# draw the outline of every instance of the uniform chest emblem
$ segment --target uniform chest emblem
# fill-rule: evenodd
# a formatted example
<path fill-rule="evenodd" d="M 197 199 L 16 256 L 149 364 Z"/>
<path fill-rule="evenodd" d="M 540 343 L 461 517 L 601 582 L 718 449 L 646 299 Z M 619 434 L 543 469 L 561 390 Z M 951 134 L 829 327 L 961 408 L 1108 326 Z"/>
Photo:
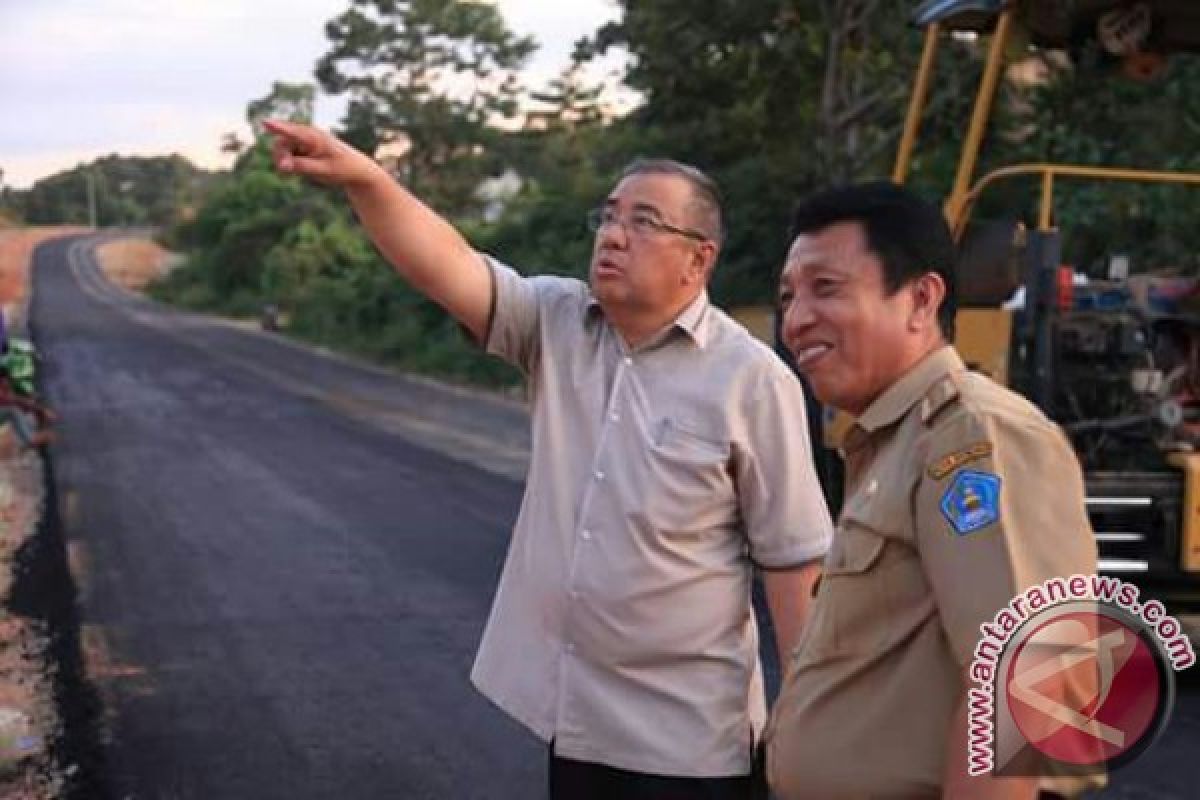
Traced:
<path fill-rule="evenodd" d="M 943 515 L 959 535 L 972 533 L 997 521 L 1000 517 L 999 504 L 1001 480 L 994 474 L 970 470 L 962 470 L 955 477 L 942 496 L 940 507 Z"/>

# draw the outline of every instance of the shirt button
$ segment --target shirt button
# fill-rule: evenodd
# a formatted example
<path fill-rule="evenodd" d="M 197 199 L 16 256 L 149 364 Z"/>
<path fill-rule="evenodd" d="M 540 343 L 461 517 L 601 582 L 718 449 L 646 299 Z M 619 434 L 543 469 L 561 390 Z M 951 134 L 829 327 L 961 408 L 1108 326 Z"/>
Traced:
<path fill-rule="evenodd" d="M 594 473 L 596 481 L 603 481 L 605 478 L 605 473 L 599 470 Z"/>
<path fill-rule="evenodd" d="M 624 364 L 627 366 L 632 366 L 633 362 L 633 361 L 632 357 L 625 357 L 624 360 Z"/>
<path fill-rule="evenodd" d="M 592 538 L 592 534 L 590 530 L 583 530 L 581 533 L 581 537 L 585 540 L 589 540 Z"/>

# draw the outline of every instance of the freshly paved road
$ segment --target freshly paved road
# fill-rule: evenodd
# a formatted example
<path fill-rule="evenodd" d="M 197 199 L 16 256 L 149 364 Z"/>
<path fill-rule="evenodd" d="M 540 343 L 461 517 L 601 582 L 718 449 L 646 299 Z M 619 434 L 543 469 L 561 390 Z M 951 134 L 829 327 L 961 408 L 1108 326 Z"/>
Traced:
<path fill-rule="evenodd" d="M 113 796 L 133 800 L 211 798 L 487 798 L 527 800 L 544 796 L 544 748 L 475 693 L 466 679 L 518 503 L 528 444 L 524 411 L 512 404 L 356 365 L 210 319 L 167 311 L 115 289 L 100 279 L 83 240 L 51 242 L 36 253 L 33 321 L 45 356 L 46 391 L 62 418 L 53 458 L 64 529 L 80 589 L 89 668 L 108 706 L 107 776 Z M 1200 768 L 1200 674 L 1185 675 L 1171 725 L 1155 748 L 1117 774 L 1105 796 L 1125 798 L 1191 798 Z"/>
<path fill-rule="evenodd" d="M 61 418 L 53 459 L 64 532 L 78 575 L 88 664 L 109 710 L 108 776 L 113 797 L 142 799 L 332 798 L 538 798 L 544 793 L 544 748 L 472 690 L 467 678 L 520 498 L 519 483 L 416 446 L 393 430 L 452 448 L 457 441 L 496 471 L 513 472 L 527 441 L 523 412 L 515 406 L 391 377 L 219 323 L 160 310 L 103 284 L 84 249 L 58 241 L 36 252 L 33 321 L 45 359 L 45 387 Z"/>

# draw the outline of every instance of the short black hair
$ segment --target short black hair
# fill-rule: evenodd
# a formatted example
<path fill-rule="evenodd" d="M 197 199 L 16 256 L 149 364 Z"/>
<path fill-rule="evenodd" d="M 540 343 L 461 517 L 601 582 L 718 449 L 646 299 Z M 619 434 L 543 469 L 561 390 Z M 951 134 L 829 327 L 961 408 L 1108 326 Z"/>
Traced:
<path fill-rule="evenodd" d="M 689 204 L 689 212 L 700 231 L 713 240 L 719 247 L 723 242 L 725 233 L 723 225 L 720 194 L 716 181 L 698 168 L 675 160 L 662 158 L 639 158 L 626 165 L 620 176 L 622 180 L 633 175 L 646 174 L 674 175 L 685 180 L 691 188 L 692 200 Z"/>
<path fill-rule="evenodd" d="M 948 342 L 952 340 L 957 306 L 955 278 L 956 249 L 950 229 L 941 210 L 910 190 L 886 180 L 837 187 L 817 194 L 803 201 L 794 212 L 790 238 L 818 232 L 841 222 L 859 222 L 863 228 L 868 248 L 879 258 L 882 266 L 885 291 L 890 295 L 924 274 L 931 272 L 938 274 L 946 285 L 946 295 L 938 311 L 938 322 L 943 336 Z"/>

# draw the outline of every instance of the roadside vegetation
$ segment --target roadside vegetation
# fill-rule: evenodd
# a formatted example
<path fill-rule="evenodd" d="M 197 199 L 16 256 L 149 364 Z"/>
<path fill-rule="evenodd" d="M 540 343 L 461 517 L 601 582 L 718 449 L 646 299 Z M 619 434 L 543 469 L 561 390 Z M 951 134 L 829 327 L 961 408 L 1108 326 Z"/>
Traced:
<path fill-rule="evenodd" d="M 175 165 L 157 197 L 122 183 L 112 163 L 103 184 L 127 189 L 104 203 L 103 225 L 128 217 L 164 226 L 163 244 L 188 255 L 186 263 L 153 288 L 155 297 L 187 307 L 250 318 L 275 305 L 288 333 L 410 369 L 481 384 L 515 383 L 517 375 L 483 357 L 439 311 L 399 282 L 370 246 L 340 196 L 275 174 L 258 123 L 267 116 L 310 121 L 317 90 L 349 99 L 337 134 L 387 163 L 397 177 L 464 231 L 475 246 L 530 272 L 585 275 L 591 240 L 582 221 L 626 163 L 637 156 L 669 156 L 694 163 L 715 175 L 725 195 L 730 236 L 710 291 L 723 306 L 770 304 L 785 248 L 789 214 L 799 196 L 828 184 L 888 175 L 922 38 L 895 5 L 867 0 L 670 0 L 618 3 L 621 18 L 577 43 L 571 61 L 549 85 L 527 86 L 520 71 L 537 44 L 510 31 L 496 6 L 480 3 L 358 0 L 325 27 L 330 50 L 314 64 L 314 84 L 277 84 L 246 108 L 255 141 L 226 137 L 225 146 L 239 155 L 231 172 L 210 176 Z M 1149 82 L 1134 82 L 1099 52 L 1083 50 L 1066 55 L 1036 56 L 1009 75 L 997 121 L 988 136 L 981 169 L 1021 159 L 1200 170 L 1200 64 L 1180 58 Z M 1059 191 L 1066 253 L 1078 269 L 1099 272 L 1115 245 L 1131 256 L 1134 269 L 1196 267 L 1200 244 L 1195 190 L 1065 184 Z M 947 192 L 984 54 L 980 42 L 956 38 L 943 48 L 911 183 L 937 198 Z M 981 215 L 1034 218 L 1033 180 L 1005 185 L 983 199 Z M 0 211 L 35 222 L 67 173 L 24 195 L 0 192 Z M 58 208 L 64 219 L 81 220 L 76 182 Z M 607 76 L 595 66 L 610 53 L 627 55 L 619 75 Z M 614 87 L 637 99 L 618 108 L 612 101 Z"/>
<path fill-rule="evenodd" d="M 197 168 L 182 156 L 146 157 L 129 157 L 112 154 L 48 177 L 24 191 L 3 187 L 3 173 L 0 169 L 0 220 L 7 218 L 33 226 L 70 224 L 89 225 L 94 221 L 97 227 L 172 226 L 193 213 L 201 200 L 218 179 L 217 175 Z"/>

